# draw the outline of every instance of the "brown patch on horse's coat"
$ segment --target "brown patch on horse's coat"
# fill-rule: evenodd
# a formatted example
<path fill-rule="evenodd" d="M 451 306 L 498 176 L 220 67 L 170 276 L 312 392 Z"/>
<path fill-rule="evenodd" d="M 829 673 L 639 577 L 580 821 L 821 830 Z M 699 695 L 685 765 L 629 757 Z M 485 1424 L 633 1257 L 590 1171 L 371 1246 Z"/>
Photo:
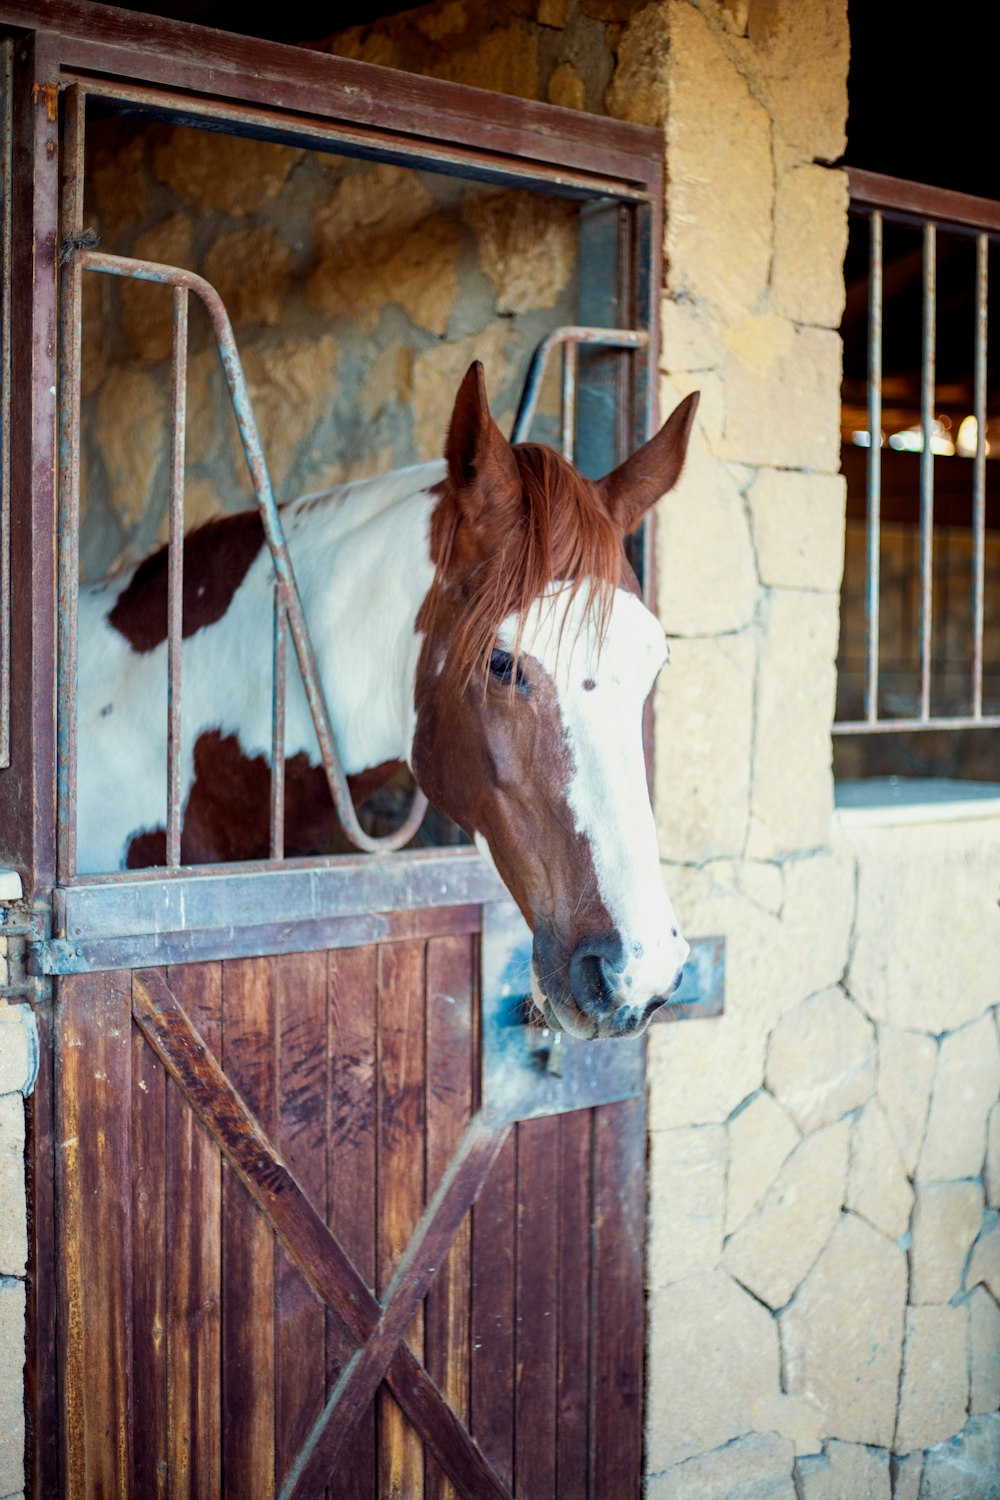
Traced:
<path fill-rule="evenodd" d="M 263 525 L 258 511 L 248 511 L 209 521 L 185 538 L 183 564 L 183 634 L 185 638 L 221 619 L 264 543 Z M 110 623 L 139 654 L 153 650 L 167 638 L 168 550 L 165 546 L 141 563 L 107 615 Z"/>
<path fill-rule="evenodd" d="M 263 859 L 270 855 L 270 764 L 264 756 L 247 756 L 237 737 L 213 730 L 202 734 L 195 745 L 194 760 L 195 777 L 185 810 L 181 838 L 181 862 L 185 865 Z M 287 760 L 285 770 L 285 856 L 296 857 L 319 853 L 345 853 L 354 851 L 339 826 L 323 767 L 312 765 L 302 752 Z M 166 834 L 161 828 L 134 835 L 126 851 L 126 868 L 142 868 L 166 864 Z M 401 767 L 401 762 L 388 762 L 348 779 L 356 806 L 368 799 Z"/>

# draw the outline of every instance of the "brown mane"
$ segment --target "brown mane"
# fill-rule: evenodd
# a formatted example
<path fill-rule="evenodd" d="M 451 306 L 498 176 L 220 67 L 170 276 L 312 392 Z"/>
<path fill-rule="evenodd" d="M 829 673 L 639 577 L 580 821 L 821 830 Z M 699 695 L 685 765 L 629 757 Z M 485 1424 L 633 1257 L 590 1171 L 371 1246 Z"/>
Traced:
<path fill-rule="evenodd" d="M 598 490 L 553 449 L 542 444 L 517 444 L 512 449 L 521 483 L 521 506 L 512 514 L 508 506 L 498 515 L 479 556 L 462 579 L 463 609 L 454 644 L 459 676 L 464 690 L 479 670 L 485 682 L 497 633 L 504 620 L 513 614 L 518 619 L 514 656 L 519 654 L 523 629 L 532 603 L 552 581 L 565 581 L 572 599 L 583 586 L 587 588 L 587 612 L 594 611 L 599 636 L 603 638 L 613 597 L 621 577 L 622 551 L 620 537 L 603 504 Z M 431 594 L 431 612 L 457 561 L 462 512 L 453 495 L 446 493 L 441 502 L 442 529 L 435 550 L 436 572 Z"/>

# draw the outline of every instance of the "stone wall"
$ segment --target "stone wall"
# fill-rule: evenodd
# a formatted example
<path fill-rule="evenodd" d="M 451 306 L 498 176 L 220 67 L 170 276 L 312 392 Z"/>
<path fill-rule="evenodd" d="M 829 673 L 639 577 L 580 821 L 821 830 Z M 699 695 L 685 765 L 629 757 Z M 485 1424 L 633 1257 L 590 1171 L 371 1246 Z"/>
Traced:
<path fill-rule="evenodd" d="M 36 1070 L 35 1034 L 27 1006 L 0 1001 L 0 1495 L 10 1500 L 23 1500 L 25 1431 L 24 1384 L 27 1238 L 27 1209 L 24 1165 L 25 1145 L 25 1094 L 31 1091 Z M 9 975 L 6 938 L 0 938 L 0 983 L 8 983 Z M 0 902 L 10 899 L 15 892 L 0 889 Z M 0 874 L 0 883 L 16 878 Z"/>

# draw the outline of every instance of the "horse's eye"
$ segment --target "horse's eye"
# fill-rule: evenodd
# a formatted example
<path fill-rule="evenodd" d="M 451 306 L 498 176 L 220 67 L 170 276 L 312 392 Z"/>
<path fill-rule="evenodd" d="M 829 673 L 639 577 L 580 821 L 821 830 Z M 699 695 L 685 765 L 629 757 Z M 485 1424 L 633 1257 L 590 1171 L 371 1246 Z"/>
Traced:
<path fill-rule="evenodd" d="M 527 690 L 527 680 L 519 664 L 515 666 L 514 658 L 511 654 L 500 649 L 493 649 L 491 653 L 489 667 L 490 674 L 494 681 L 504 686 L 509 686 L 513 684 L 523 691 Z"/>

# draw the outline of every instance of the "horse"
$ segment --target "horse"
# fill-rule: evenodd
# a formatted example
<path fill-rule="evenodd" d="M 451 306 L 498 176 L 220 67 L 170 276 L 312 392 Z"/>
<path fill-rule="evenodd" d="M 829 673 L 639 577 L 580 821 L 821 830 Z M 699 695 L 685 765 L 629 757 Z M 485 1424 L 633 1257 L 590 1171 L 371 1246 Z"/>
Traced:
<path fill-rule="evenodd" d="M 556 451 L 541 444 L 509 444 L 490 414 L 483 367 L 475 361 L 458 388 L 441 460 L 299 498 L 282 507 L 283 525 L 344 768 L 359 799 L 405 763 L 432 803 L 463 829 L 500 876 L 533 933 L 532 993 L 547 1025 L 583 1038 L 640 1033 L 676 987 L 689 949 L 663 884 L 643 759 L 642 708 L 668 653 L 664 630 L 643 602 L 622 541 L 681 474 L 698 398 L 689 395 L 651 440 L 599 482 L 586 479 Z M 185 539 L 183 593 L 182 863 L 259 859 L 268 853 L 271 737 L 270 637 L 274 571 L 257 511 L 211 520 Z M 82 874 L 165 864 L 167 557 L 165 548 L 125 574 L 80 589 L 78 867 Z M 286 706 L 286 855 L 310 854 L 331 837 L 335 816 L 302 683 L 290 673 Z"/>

